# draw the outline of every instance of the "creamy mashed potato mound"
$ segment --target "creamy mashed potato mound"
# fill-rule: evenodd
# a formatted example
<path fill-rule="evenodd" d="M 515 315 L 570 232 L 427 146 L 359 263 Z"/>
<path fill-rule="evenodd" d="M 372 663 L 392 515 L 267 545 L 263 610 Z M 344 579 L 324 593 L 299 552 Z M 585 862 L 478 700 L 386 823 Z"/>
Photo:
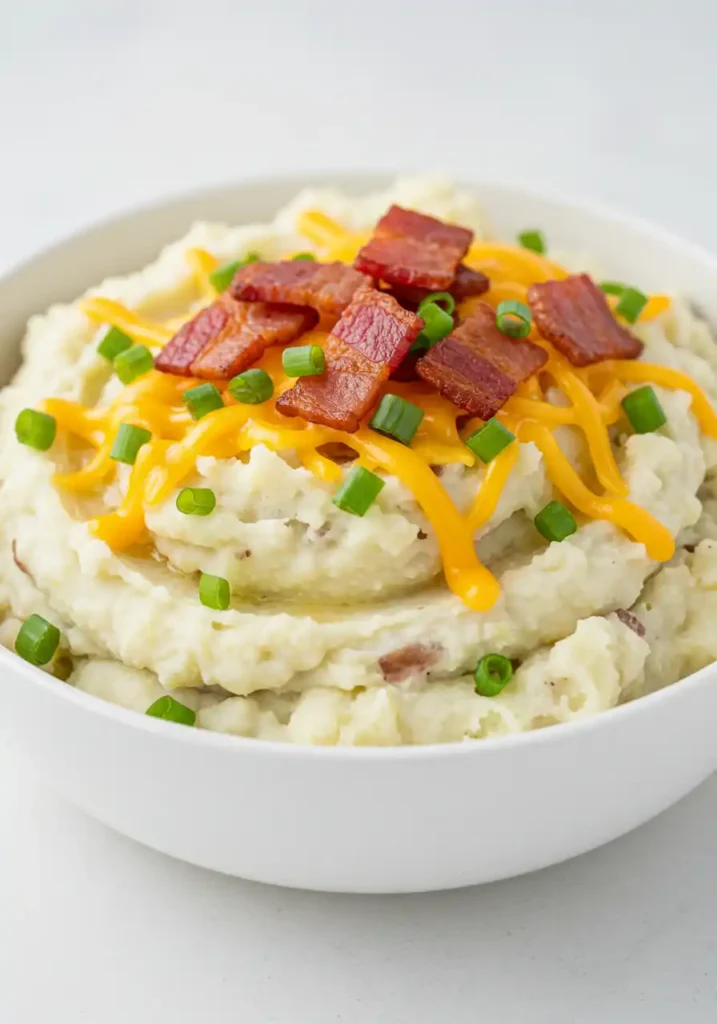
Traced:
<path fill-rule="evenodd" d="M 557 493 L 535 444 L 522 443 L 491 519 L 475 533 L 478 553 L 500 582 L 500 596 L 492 609 L 475 612 L 446 587 L 435 531 L 408 487 L 387 473 L 379 498 L 362 519 L 343 512 L 331 502 L 337 484 L 321 479 L 290 450 L 278 452 L 259 444 L 232 457 L 201 456 L 184 486 L 212 488 L 218 505 L 209 517 L 182 515 L 176 507 L 177 491 L 146 509 L 147 543 L 115 551 L 89 529 L 92 518 L 117 508 L 127 491 L 130 467 L 120 466 L 114 478 L 90 494 L 64 491 L 52 477 L 82 464 L 87 452 L 63 431 L 48 454 L 18 444 L 14 427 L 19 411 L 53 397 L 101 408 L 114 401 L 122 386 L 96 347 L 104 331 L 75 304 L 56 306 L 30 321 L 16 378 L 2 393 L 0 562 L 1 642 L 12 648 L 21 621 L 36 612 L 61 628 L 61 647 L 47 669 L 79 689 L 140 712 L 167 692 L 197 712 L 196 726 L 236 735 L 311 744 L 386 745 L 440 743 L 530 730 L 587 716 L 675 681 L 717 658 L 717 443 L 700 429 L 685 391 L 655 387 L 668 422 L 658 433 L 632 434 L 623 422 L 610 427 L 613 451 L 632 500 L 665 526 L 676 540 L 676 555 L 661 565 L 649 557 L 644 546 L 607 521 L 579 517 L 577 533 L 549 545 L 536 531 L 532 519 Z M 222 263 L 256 251 L 269 261 L 312 247 L 296 228 L 301 211 L 320 210 L 353 232 L 368 232 L 391 202 L 469 227 L 485 238 L 483 216 L 474 196 L 439 183 L 403 180 L 387 193 L 354 200 L 333 191 L 304 192 L 268 225 L 197 224 L 146 268 L 128 277 L 107 280 L 89 294 L 115 300 L 153 321 L 168 322 L 203 304 L 186 252 L 202 249 Z M 633 327 L 646 348 L 642 359 L 688 372 L 717 405 L 717 347 L 708 327 L 674 296 L 662 313 Z M 440 481 L 461 513 L 469 508 L 487 471 L 483 464 L 440 466 Z M 476 694 L 472 669 L 486 653 L 504 654 L 516 665 L 513 678 L 497 697 Z M 231 609 L 216 612 L 198 602 L 197 581 L 200 571 L 228 579 L 232 589 Z M 595 488 L 582 434 L 574 427 L 559 427 L 555 435 L 574 466 Z M 565 405 L 557 390 L 548 400 Z"/>

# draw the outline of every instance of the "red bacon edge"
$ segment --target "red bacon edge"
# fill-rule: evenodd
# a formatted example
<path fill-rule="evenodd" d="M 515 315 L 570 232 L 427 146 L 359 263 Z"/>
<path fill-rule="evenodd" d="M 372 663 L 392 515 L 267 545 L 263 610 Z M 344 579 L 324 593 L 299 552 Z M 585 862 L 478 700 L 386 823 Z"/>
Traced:
<path fill-rule="evenodd" d="M 490 280 L 486 275 L 461 263 L 457 268 L 455 277 L 448 291 L 457 303 L 469 298 L 484 294 L 490 287 Z M 432 292 L 428 289 L 404 286 L 395 286 L 389 290 L 400 302 L 408 308 L 416 308 Z"/>
<path fill-rule="evenodd" d="M 492 417 L 515 391 L 518 384 L 538 371 L 547 362 L 547 353 L 541 348 L 528 341 L 509 337 L 501 332 L 496 325 L 495 310 L 481 302 L 468 318 L 447 337 L 434 346 L 416 365 L 418 374 L 452 402 L 472 415 L 486 420 Z"/>
<path fill-rule="evenodd" d="M 164 372 L 182 376 L 194 376 L 207 379 L 229 379 L 256 362 L 267 348 L 275 344 L 287 344 L 315 325 L 318 316 L 313 310 L 288 306 L 240 302 L 227 293 L 223 293 L 209 306 L 202 310 L 182 327 L 155 359 L 155 367 Z"/>
<path fill-rule="evenodd" d="M 538 329 L 543 337 L 547 340 L 574 365 L 580 367 L 608 359 L 633 359 L 638 357 L 643 349 L 642 343 L 616 320 L 603 293 L 585 273 L 558 280 L 532 284 L 528 290 L 528 300 Z"/>
<path fill-rule="evenodd" d="M 234 277 L 230 290 L 235 298 L 245 301 L 261 301 L 311 307 L 324 316 L 338 318 L 346 309 L 358 288 L 371 284 L 370 279 L 352 267 L 339 262 L 324 264 L 308 260 L 289 260 L 275 263 L 255 262 L 240 269 Z"/>
<path fill-rule="evenodd" d="M 448 290 L 454 281 L 459 263 L 465 255 L 473 238 L 473 232 L 465 228 L 446 224 L 435 218 L 393 205 L 377 224 L 372 238 L 360 251 L 354 263 L 356 269 L 372 277 L 396 286 L 424 288 L 430 290 Z"/>
<path fill-rule="evenodd" d="M 363 418 L 376 403 L 382 384 L 404 357 L 423 326 L 423 321 L 414 314 L 402 308 L 392 296 L 371 288 L 362 288 L 355 296 L 329 337 L 325 347 L 326 370 L 323 375 L 302 378 L 277 400 L 276 408 L 286 416 L 299 416 L 308 421 L 355 433 Z"/>

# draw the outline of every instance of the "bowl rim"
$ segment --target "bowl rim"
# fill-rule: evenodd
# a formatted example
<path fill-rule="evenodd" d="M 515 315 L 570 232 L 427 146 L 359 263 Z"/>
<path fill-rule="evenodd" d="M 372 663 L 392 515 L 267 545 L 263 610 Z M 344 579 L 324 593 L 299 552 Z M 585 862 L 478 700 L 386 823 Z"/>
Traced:
<path fill-rule="evenodd" d="M 190 728 L 142 714 L 67 684 L 20 658 L 13 650 L 0 646 L 0 671 L 15 674 L 46 691 L 50 698 L 55 696 L 119 724 L 194 745 L 207 746 L 240 754 L 381 761 L 466 757 L 488 752 L 555 742 L 624 721 L 673 700 L 706 684 L 717 669 L 716 661 L 674 683 L 626 703 L 571 721 L 533 730 L 451 742 L 387 746 L 317 745 L 235 735 L 199 728 Z M 387 171 L 365 169 L 358 171 L 336 170 L 302 171 L 295 174 L 264 174 L 190 190 L 180 190 L 167 197 L 144 201 L 83 225 L 6 267 L 0 275 L 0 287 L 41 258 L 47 258 L 88 237 L 105 232 L 127 220 L 170 211 L 173 207 L 198 203 L 243 189 L 285 187 L 296 192 L 311 187 L 354 187 L 364 181 L 365 187 L 375 188 L 379 179 L 387 184 L 398 176 Z M 456 188 L 483 190 L 559 207 L 605 220 L 614 230 L 632 232 L 679 251 L 709 268 L 717 275 L 717 257 L 704 247 L 643 218 L 600 203 L 502 182 L 456 180 Z"/>

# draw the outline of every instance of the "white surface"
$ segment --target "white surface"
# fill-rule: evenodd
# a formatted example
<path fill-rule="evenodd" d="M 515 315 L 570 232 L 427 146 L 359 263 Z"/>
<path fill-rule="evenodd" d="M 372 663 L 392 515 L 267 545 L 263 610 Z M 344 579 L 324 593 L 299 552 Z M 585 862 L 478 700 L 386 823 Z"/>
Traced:
<path fill-rule="evenodd" d="M 712 0 L 607 0 L 601 3 L 505 1 L 496 6 L 459 1 L 277 4 L 55 1 L 0 5 L 0 269 L 68 230 L 139 200 L 247 173 L 324 166 L 443 167 L 459 175 L 482 174 L 615 203 L 709 245 L 717 235 L 712 122 L 717 90 L 714 50 L 717 10 Z M 265 1022 L 492 1020 L 593 1024 L 714 1021 L 717 1002 L 714 937 L 717 779 L 640 832 L 573 863 L 527 878 L 468 892 L 392 899 L 312 896 L 228 881 L 153 855 L 85 820 L 0 753 L 0 878 L 0 1016 L 10 1022 L 228 1021 Z"/>

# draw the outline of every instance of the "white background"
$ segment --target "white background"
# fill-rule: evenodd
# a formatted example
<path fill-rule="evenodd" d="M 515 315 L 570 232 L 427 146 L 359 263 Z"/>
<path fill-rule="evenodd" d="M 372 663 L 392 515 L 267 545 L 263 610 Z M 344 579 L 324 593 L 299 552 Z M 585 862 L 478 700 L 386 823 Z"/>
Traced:
<path fill-rule="evenodd" d="M 297 169 L 441 170 L 456 176 L 510 181 L 601 201 L 639 213 L 709 246 L 717 235 L 715 111 L 717 104 L 717 4 L 712 0 L 539 0 L 478 0 L 218 2 L 174 0 L 0 0 L 0 271 L 53 239 L 127 206 L 205 184 Z M 0 1020 L 9 1024 L 123 1024 L 387 1022 L 391 1024 L 488 1020 L 497 1024 L 696 1024 L 717 1018 L 716 942 L 717 783 L 714 779 L 664 817 L 610 847 L 538 875 L 469 891 L 392 899 L 340 897 L 281 891 L 210 875 L 141 849 L 84 818 L 0 750 Z"/>

